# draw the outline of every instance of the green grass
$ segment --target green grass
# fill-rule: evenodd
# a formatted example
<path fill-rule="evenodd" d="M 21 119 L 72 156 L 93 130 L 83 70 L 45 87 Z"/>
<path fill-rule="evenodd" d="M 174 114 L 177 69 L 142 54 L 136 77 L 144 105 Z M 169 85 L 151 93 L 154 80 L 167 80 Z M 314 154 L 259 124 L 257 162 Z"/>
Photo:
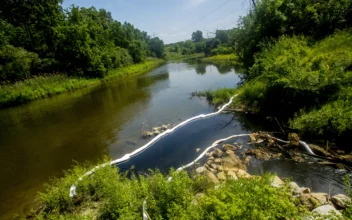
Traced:
<path fill-rule="evenodd" d="M 163 64 L 165 60 L 155 59 L 149 59 L 140 64 L 136 64 L 120 68 L 116 70 L 109 71 L 107 75 L 103 79 L 95 78 L 90 79 L 82 78 L 74 78 L 63 75 L 59 75 L 39 76 L 12 84 L 8 85 L 0 85 L 0 107 L 13 106 L 29 102 L 34 100 L 43 98 L 73 90 L 93 85 L 97 85 L 103 81 L 121 77 L 131 76 L 145 73 Z"/>
<path fill-rule="evenodd" d="M 208 57 L 202 59 L 203 62 L 222 63 L 230 63 L 236 65 L 240 62 L 238 62 L 238 57 L 234 54 L 219 54 L 217 55 L 216 55 Z"/>
<path fill-rule="evenodd" d="M 203 176 L 191 178 L 186 171 L 176 172 L 171 170 L 166 176 L 157 171 L 150 171 L 140 175 L 127 178 L 126 174 L 118 172 L 115 167 L 107 166 L 96 171 L 93 175 L 84 178 L 77 184 L 77 194 L 72 200 L 69 196 L 69 188 L 80 176 L 93 166 L 76 166 L 66 173 L 65 177 L 52 180 L 38 197 L 39 203 L 27 217 L 31 216 L 34 219 L 141 219 L 143 202 L 147 197 L 147 211 L 151 219 L 271 219 L 282 219 L 287 218 L 296 219 L 307 213 L 305 209 L 295 205 L 297 200 L 292 197 L 287 185 L 280 189 L 270 186 L 271 176 L 267 175 L 250 179 L 229 180 L 217 188 Z M 201 197 L 196 197 L 197 193 L 203 193 Z M 172 180 L 168 182 L 168 176 L 172 176 Z M 27 215 L 22 215 L 23 219 Z"/>
<path fill-rule="evenodd" d="M 169 60 L 180 60 L 185 59 L 200 58 L 204 57 L 204 53 L 199 53 L 187 55 L 182 55 L 181 53 L 173 52 L 168 52 L 164 53 L 166 54 L 166 59 Z"/>

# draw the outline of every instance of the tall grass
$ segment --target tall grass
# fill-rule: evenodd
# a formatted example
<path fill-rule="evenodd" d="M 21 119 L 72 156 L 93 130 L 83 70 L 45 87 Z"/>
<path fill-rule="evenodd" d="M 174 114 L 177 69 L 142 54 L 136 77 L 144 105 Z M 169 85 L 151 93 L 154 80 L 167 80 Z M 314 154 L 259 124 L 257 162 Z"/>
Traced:
<path fill-rule="evenodd" d="M 234 54 L 219 54 L 217 55 L 216 55 L 208 57 L 202 59 L 203 62 L 222 63 L 230 63 L 236 65 L 240 62 L 238 62 L 238 57 Z"/>
<path fill-rule="evenodd" d="M 0 85 L 0 108 L 3 107 L 16 105 L 47 97 L 58 94 L 92 85 L 96 85 L 100 83 L 105 80 L 108 80 L 119 77 L 123 77 L 141 74 L 145 73 L 163 64 L 165 61 L 158 59 L 149 59 L 143 63 L 124 67 L 114 70 L 110 71 L 103 79 L 97 78 L 74 78 L 63 75 L 58 75 L 40 76 L 29 79 L 12 84 L 6 85 Z"/>

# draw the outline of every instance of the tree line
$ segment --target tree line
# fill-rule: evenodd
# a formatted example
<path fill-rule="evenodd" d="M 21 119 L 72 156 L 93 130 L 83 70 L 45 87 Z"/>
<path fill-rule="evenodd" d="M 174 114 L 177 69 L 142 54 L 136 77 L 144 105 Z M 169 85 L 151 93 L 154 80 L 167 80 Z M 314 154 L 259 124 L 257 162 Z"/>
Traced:
<path fill-rule="evenodd" d="M 122 23 L 113 19 L 112 14 L 104 9 L 98 10 L 94 7 L 86 8 L 73 5 L 66 9 L 62 9 L 62 0 L 4 0 L 0 5 L 0 83 L 7 83 L 25 79 L 40 74 L 66 74 L 70 76 L 87 77 L 103 77 L 109 70 L 144 61 L 148 57 L 155 57 L 160 58 L 164 57 L 164 42 L 157 37 L 152 38 L 144 31 L 139 30 L 129 23 Z"/>

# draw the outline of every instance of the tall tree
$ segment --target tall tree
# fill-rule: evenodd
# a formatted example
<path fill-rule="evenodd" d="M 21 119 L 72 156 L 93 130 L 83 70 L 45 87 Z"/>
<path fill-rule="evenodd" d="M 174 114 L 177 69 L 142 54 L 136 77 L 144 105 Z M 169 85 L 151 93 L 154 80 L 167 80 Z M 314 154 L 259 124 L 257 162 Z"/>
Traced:
<path fill-rule="evenodd" d="M 198 30 L 197 31 L 192 33 L 192 41 L 197 42 L 201 42 L 204 38 L 203 39 L 203 35 L 202 31 Z"/>

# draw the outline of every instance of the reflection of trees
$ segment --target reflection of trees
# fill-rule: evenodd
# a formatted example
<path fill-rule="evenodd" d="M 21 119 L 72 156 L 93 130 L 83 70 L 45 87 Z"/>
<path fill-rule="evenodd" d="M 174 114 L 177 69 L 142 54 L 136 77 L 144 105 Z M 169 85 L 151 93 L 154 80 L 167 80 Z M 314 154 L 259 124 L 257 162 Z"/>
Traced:
<path fill-rule="evenodd" d="M 195 69 L 196 73 L 202 75 L 206 73 L 206 70 L 207 64 L 203 62 L 200 62 L 195 65 Z"/>
<path fill-rule="evenodd" d="M 233 67 L 232 65 L 225 63 L 217 63 L 219 64 L 214 64 L 218 70 L 219 73 L 222 74 L 227 74 L 232 71 Z"/>
<path fill-rule="evenodd" d="M 123 125 L 131 120 L 146 108 L 151 98 L 151 86 L 157 83 L 168 81 L 169 76 L 168 72 L 146 75 L 107 82 L 101 85 L 79 90 L 9 109 L 0 110 L 0 143 L 1 148 L 0 156 L 3 160 L 1 171 L 2 177 L 9 181 L 0 181 L 0 199 L 10 207 L 25 205 L 27 200 L 23 200 L 23 204 L 17 204 L 19 196 L 26 192 L 26 198 L 32 199 L 45 181 L 53 175 L 61 175 L 63 170 L 67 169 L 73 164 L 73 160 L 78 162 L 91 161 L 96 161 L 109 153 L 109 144 L 116 142 L 117 132 L 121 130 Z M 0 205 L 0 210 L 6 209 L 5 205 Z M 153 87 L 153 90 L 161 88 L 157 88 Z"/>

